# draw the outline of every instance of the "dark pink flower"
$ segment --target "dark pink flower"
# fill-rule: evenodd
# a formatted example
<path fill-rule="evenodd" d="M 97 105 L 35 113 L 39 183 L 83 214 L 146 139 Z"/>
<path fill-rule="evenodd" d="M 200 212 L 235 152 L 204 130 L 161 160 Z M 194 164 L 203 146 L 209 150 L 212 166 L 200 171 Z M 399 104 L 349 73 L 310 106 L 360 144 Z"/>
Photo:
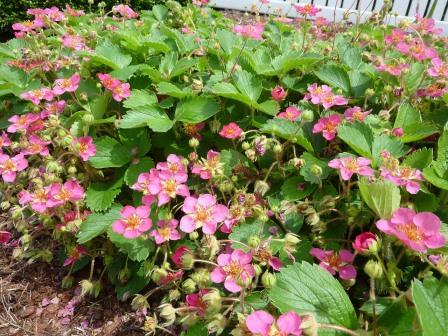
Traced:
<path fill-rule="evenodd" d="M 301 111 L 294 106 L 288 106 L 284 112 L 282 112 L 278 113 L 277 117 L 283 119 L 291 121 L 297 121 L 298 117 L 301 115 L 302 111 Z"/>
<path fill-rule="evenodd" d="M 382 219 L 377 221 L 376 225 L 380 230 L 401 240 L 408 247 L 418 252 L 425 253 L 428 248 L 433 249 L 443 247 L 446 241 L 445 237 L 440 233 L 441 223 L 440 219 L 435 215 L 429 212 L 415 213 L 412 209 L 404 208 L 398 208 L 389 220 Z"/>
<path fill-rule="evenodd" d="M 117 79 L 115 79 L 111 76 L 112 75 L 99 73 L 97 75 L 101 83 L 106 89 L 111 90 L 120 85 L 122 83 Z"/>
<path fill-rule="evenodd" d="M 189 247 L 183 245 L 181 246 L 180 246 L 176 249 L 171 257 L 172 260 L 177 267 L 182 268 L 184 267 L 183 261 L 183 257 L 187 255 L 192 255 L 192 252 Z"/>
<path fill-rule="evenodd" d="M 320 118 L 316 124 L 314 126 L 312 132 L 316 134 L 317 133 L 322 133 L 323 136 L 326 140 L 331 141 L 336 137 L 337 132 L 337 128 L 342 121 L 342 119 L 339 114 L 334 114 L 328 117 L 324 117 Z"/>
<path fill-rule="evenodd" d="M 199 317 L 204 317 L 206 313 L 207 307 L 207 303 L 203 300 L 203 296 L 211 291 L 207 289 L 200 289 L 198 293 L 190 294 L 186 296 L 185 300 L 186 306 L 190 308 L 194 308 L 194 310 Z"/>
<path fill-rule="evenodd" d="M 132 206 L 126 205 L 120 212 L 122 218 L 116 221 L 112 225 L 112 229 L 115 233 L 122 234 L 126 238 L 136 238 L 151 228 L 152 222 L 149 217 L 150 213 L 150 208 L 146 206 L 140 206 L 136 208 Z"/>
<path fill-rule="evenodd" d="M 82 246 L 77 245 L 69 254 L 68 257 L 64 262 L 63 266 L 67 266 L 72 264 L 81 258 L 82 255 L 87 253 L 87 250 Z"/>
<path fill-rule="evenodd" d="M 276 86 L 273 90 L 272 88 L 271 94 L 272 98 L 277 101 L 281 101 L 285 99 L 287 93 L 286 92 L 282 86 Z"/>
<path fill-rule="evenodd" d="M 296 313 L 292 311 L 283 314 L 275 321 L 274 317 L 265 311 L 259 310 L 253 312 L 246 317 L 246 326 L 253 335 L 264 336 L 278 335 L 281 336 L 302 336 L 302 331 L 301 326 L 302 322 L 301 317 Z"/>
<path fill-rule="evenodd" d="M 10 240 L 12 236 L 12 234 L 10 232 L 6 231 L 0 231 L 0 244 L 4 244 L 3 245 L 7 244 Z"/>
<path fill-rule="evenodd" d="M 93 143 L 93 139 L 88 136 L 83 137 L 75 138 L 73 142 L 73 146 L 75 153 L 76 153 L 81 157 L 83 161 L 88 161 L 90 157 L 92 157 L 96 155 L 96 147 Z"/>
<path fill-rule="evenodd" d="M 28 161 L 25 159 L 23 154 L 19 154 L 13 157 L 11 157 L 8 155 L 0 153 L 0 174 L 5 182 L 15 182 L 17 172 L 22 171 L 28 167 Z"/>
<path fill-rule="evenodd" d="M 180 228 L 183 232 L 190 233 L 197 229 L 202 227 L 203 232 L 206 234 L 214 234 L 217 228 L 217 224 L 224 221 L 226 218 L 228 213 L 228 209 L 225 205 L 216 204 L 216 197 L 210 194 L 203 194 L 198 197 L 187 197 L 184 202 L 182 210 L 186 215 L 181 218 L 180 223 Z"/>
<path fill-rule="evenodd" d="M 223 126 L 223 127 L 219 133 L 222 137 L 229 139 L 235 139 L 240 137 L 243 131 L 236 123 L 232 122 L 228 124 Z"/>
<path fill-rule="evenodd" d="M 246 253 L 240 250 L 235 250 L 230 254 L 222 253 L 217 258 L 218 267 L 213 270 L 210 276 L 211 280 L 216 283 L 220 283 L 224 282 L 224 287 L 229 291 L 233 293 L 239 292 L 243 288 L 237 283 L 240 281 L 246 283 L 252 279 L 255 275 L 255 271 L 253 266 L 251 263 L 252 257 L 252 253 Z"/>
<path fill-rule="evenodd" d="M 371 162 L 368 158 L 361 157 L 355 158 L 357 157 L 348 156 L 350 157 L 343 157 L 336 159 L 331 160 L 328 164 L 329 167 L 340 170 L 341 178 L 344 180 L 350 180 L 353 174 L 357 174 L 363 176 L 374 176 L 374 171 L 370 166 Z"/>
<path fill-rule="evenodd" d="M 320 260 L 319 266 L 325 269 L 333 275 L 334 275 L 338 272 L 341 279 L 346 280 L 352 279 L 356 278 L 357 273 L 356 270 L 352 264 L 354 259 L 354 255 L 349 251 L 345 249 L 341 249 L 339 253 L 331 250 L 324 250 L 317 248 L 312 248 L 310 252 L 311 255 Z"/>
<path fill-rule="evenodd" d="M 374 234 L 370 232 L 365 232 L 356 236 L 355 240 L 352 244 L 353 248 L 359 253 L 364 254 L 368 253 L 371 248 L 376 245 L 377 245 L 378 237 Z"/>
<path fill-rule="evenodd" d="M 66 92 L 75 92 L 77 89 L 79 85 L 80 79 L 80 75 L 76 73 L 69 78 L 65 79 L 59 79 L 55 80 L 53 90 L 54 95 L 61 95 L 65 93 Z"/>
<path fill-rule="evenodd" d="M 66 102 L 65 100 L 61 100 L 59 101 L 48 103 L 45 104 L 45 108 L 43 112 L 44 112 L 49 115 L 51 115 L 58 114 L 63 112 L 66 106 Z"/>
<path fill-rule="evenodd" d="M 394 128 L 391 133 L 396 137 L 402 137 L 404 134 L 404 132 L 402 128 L 400 127 L 396 128 Z"/>
<path fill-rule="evenodd" d="M 180 234 L 177 230 L 178 222 L 175 218 L 170 220 L 159 220 L 157 223 L 157 229 L 153 230 L 150 235 L 155 239 L 156 244 L 160 245 L 161 244 L 167 241 L 173 240 L 178 240 L 181 238 Z"/>
<path fill-rule="evenodd" d="M 60 206 L 68 202 L 76 202 L 82 200 L 85 196 L 83 187 L 75 180 L 65 182 L 63 185 L 60 183 L 54 183 L 49 186 L 49 192 L 50 198 L 48 203 L 51 207 L 55 207 Z"/>
<path fill-rule="evenodd" d="M 407 35 L 407 34 L 404 30 L 397 28 L 393 28 L 391 34 L 385 36 L 385 41 L 387 44 L 394 45 L 405 40 Z"/>

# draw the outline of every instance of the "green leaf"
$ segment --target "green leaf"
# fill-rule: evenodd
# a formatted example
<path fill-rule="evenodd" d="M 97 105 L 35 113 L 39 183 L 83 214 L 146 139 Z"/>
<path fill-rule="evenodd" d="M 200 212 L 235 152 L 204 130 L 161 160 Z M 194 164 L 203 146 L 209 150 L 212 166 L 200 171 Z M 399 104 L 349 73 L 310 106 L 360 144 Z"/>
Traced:
<path fill-rule="evenodd" d="M 399 299 L 394 302 L 383 310 L 377 318 L 377 327 L 381 335 L 396 336 L 407 336 L 412 335 L 417 336 L 421 335 L 418 324 L 416 320 L 416 313 L 414 307 L 409 307 L 403 299 Z"/>
<path fill-rule="evenodd" d="M 253 236 L 257 236 L 261 239 L 269 237 L 268 227 L 270 226 L 269 221 L 268 223 L 259 221 L 258 219 L 249 219 L 243 223 L 233 228 L 232 232 L 228 237 L 233 240 L 238 242 L 247 243 L 248 239 Z M 234 248 L 243 249 L 243 245 L 237 243 L 233 243 Z"/>
<path fill-rule="evenodd" d="M 240 166 L 245 167 L 251 169 L 255 169 L 253 164 L 245 155 L 235 150 L 232 149 L 228 150 L 222 150 L 220 154 L 220 160 L 223 165 L 223 171 L 224 175 L 231 177 L 233 173 L 233 168 Z"/>
<path fill-rule="evenodd" d="M 295 176 L 288 179 L 282 184 L 281 190 L 283 195 L 286 200 L 295 201 L 301 200 L 309 195 L 315 190 L 317 186 L 313 184 L 306 183 L 303 177 L 299 176 Z"/>
<path fill-rule="evenodd" d="M 102 183 L 92 183 L 89 187 L 86 192 L 86 203 L 89 208 L 93 211 L 104 211 L 110 208 L 115 199 L 121 192 L 121 187 L 123 183 L 123 178 L 124 177 L 120 176 L 114 180 L 110 182 Z"/>
<path fill-rule="evenodd" d="M 261 111 L 267 114 L 272 116 L 276 116 L 278 113 L 280 109 L 279 103 L 273 100 L 268 100 L 256 105 L 256 109 Z"/>
<path fill-rule="evenodd" d="M 150 127 L 154 132 L 166 132 L 172 128 L 174 121 L 170 120 L 166 113 L 162 111 L 156 107 L 152 107 L 148 106 L 148 107 L 129 111 L 126 115 L 124 115 L 120 123 L 120 128 L 126 129 L 137 128 L 141 127 L 146 126 Z"/>
<path fill-rule="evenodd" d="M 425 167 L 423 171 L 423 175 L 427 181 L 428 181 L 435 186 L 442 189 L 447 190 L 448 190 L 448 180 L 443 178 L 439 177 L 434 168 L 435 167 Z"/>
<path fill-rule="evenodd" d="M 111 42 L 107 40 L 95 48 L 95 53 L 87 52 L 82 52 L 78 53 L 82 56 L 85 56 L 89 58 L 88 63 L 98 63 L 109 67 L 115 70 L 120 69 L 126 67 L 130 64 L 132 60 L 131 56 L 124 53 L 118 46 L 111 43 Z"/>
<path fill-rule="evenodd" d="M 421 117 L 420 112 L 409 103 L 405 101 L 405 103 L 399 105 L 397 116 L 394 123 L 394 128 L 398 128 L 399 127 L 403 128 L 409 125 L 418 123 L 422 121 Z"/>
<path fill-rule="evenodd" d="M 440 177 L 445 176 L 445 175 L 448 170 L 448 130 L 445 129 L 445 130 L 441 137 L 439 138 L 437 148 L 437 159 L 433 164 L 435 170 Z"/>
<path fill-rule="evenodd" d="M 212 92 L 216 95 L 234 100 L 239 101 L 247 105 L 252 106 L 252 102 L 249 97 L 247 97 L 238 91 L 238 89 L 233 85 L 229 83 L 221 82 L 220 83 L 216 83 L 212 88 Z"/>
<path fill-rule="evenodd" d="M 382 219 L 389 219 L 394 211 L 400 207 L 401 196 L 399 188 L 389 181 L 382 181 L 368 182 L 366 178 L 361 178 L 358 184 L 362 199 L 375 214 Z"/>
<path fill-rule="evenodd" d="M 126 148 L 126 147 L 113 138 L 106 136 L 94 140 L 94 143 L 96 147 L 96 155 L 90 158 L 89 161 L 93 167 L 98 168 L 121 167 L 131 160 L 132 154 Z"/>
<path fill-rule="evenodd" d="M 347 74 L 349 75 L 350 83 L 352 90 L 353 95 L 356 97 L 360 97 L 364 95 L 366 90 L 372 86 L 372 79 L 369 77 L 363 74 L 358 71 L 351 71 Z"/>
<path fill-rule="evenodd" d="M 309 68 L 315 63 L 321 60 L 323 56 L 316 54 L 303 54 L 300 52 L 288 52 L 285 54 L 279 55 L 272 60 L 272 65 L 274 68 L 276 73 L 280 73 L 284 74 L 294 69 L 300 69 L 305 67 Z M 264 64 L 260 64 L 260 67 L 266 67 L 267 63 Z"/>
<path fill-rule="evenodd" d="M 150 281 L 150 277 L 147 276 L 147 270 L 144 264 L 138 270 L 138 271 L 133 274 L 130 280 L 123 285 L 119 281 L 117 284 L 115 290 L 116 290 L 117 298 L 120 300 L 125 300 L 143 290 Z"/>
<path fill-rule="evenodd" d="M 181 100 L 177 106 L 175 113 L 175 120 L 178 121 L 195 124 L 206 120 L 217 113 L 219 110 L 219 106 L 217 102 L 213 99 L 204 97 L 195 97 L 193 98 Z"/>
<path fill-rule="evenodd" d="M 438 197 L 433 194 L 429 193 L 426 193 L 420 192 L 418 194 L 414 195 L 413 196 L 413 201 L 418 212 L 428 211 L 429 212 L 434 212 L 438 210 L 440 204 L 439 199 Z"/>
<path fill-rule="evenodd" d="M 414 91 L 418 89 L 422 82 L 422 79 L 425 74 L 426 70 L 426 65 L 420 62 L 417 62 L 412 64 L 410 69 L 409 72 L 404 75 L 405 88 L 406 87 L 410 92 Z"/>
<path fill-rule="evenodd" d="M 448 280 L 445 278 L 438 280 L 434 278 L 426 278 L 423 283 L 417 279 L 413 281 L 412 288 L 412 296 L 423 331 L 423 336 L 435 336 L 446 335 L 448 331 Z"/>
<path fill-rule="evenodd" d="M 357 328 L 357 319 L 354 308 L 348 296 L 339 282 L 328 272 L 317 265 L 312 265 L 306 262 L 291 265 L 281 269 L 277 277 L 277 281 L 274 287 L 269 291 L 269 296 L 275 306 L 283 313 L 293 310 L 299 314 L 312 313 L 318 323 L 327 323 L 345 327 L 352 330 Z M 338 333 L 333 330 L 319 330 L 319 335 L 335 335 Z"/>
<path fill-rule="evenodd" d="M 104 213 L 94 213 L 90 215 L 82 222 L 79 230 L 77 234 L 77 241 L 79 244 L 83 244 L 89 241 L 107 231 L 107 229 L 111 226 L 113 222 L 121 218 L 120 211 L 122 206 L 118 204 L 114 204 L 108 212 Z"/>
<path fill-rule="evenodd" d="M 314 152 L 312 145 L 309 140 L 305 136 L 303 131 L 298 124 L 285 119 L 277 118 L 273 118 L 262 124 L 260 130 L 265 133 L 271 134 L 298 144 L 310 152 Z"/>
<path fill-rule="evenodd" d="M 351 92 L 350 80 L 348 75 L 344 68 L 338 65 L 327 65 L 314 72 L 315 74 L 320 80 L 333 87 L 342 89 L 347 94 Z"/>
<path fill-rule="evenodd" d="M 148 91 L 144 90 L 135 89 L 131 91 L 131 96 L 123 102 L 123 106 L 128 109 L 135 109 L 137 108 L 151 106 L 157 103 L 157 99 L 155 95 L 152 93 Z"/>
<path fill-rule="evenodd" d="M 136 161 L 131 163 L 126 172 L 124 176 L 125 183 L 129 186 L 131 186 L 136 183 L 138 176 L 142 173 L 147 172 L 152 168 L 154 167 L 154 162 L 151 158 L 147 157 L 143 157 L 143 158 L 136 159 Z"/>
<path fill-rule="evenodd" d="M 120 251 L 124 253 L 132 260 L 140 262 L 146 260 L 154 249 L 154 244 L 151 239 L 141 237 L 143 236 L 132 239 L 125 238 L 123 235 L 113 232 L 111 228 L 109 228 L 107 233 L 110 240 L 114 245 L 118 247 Z"/>
<path fill-rule="evenodd" d="M 411 154 L 407 156 L 406 157 L 403 162 L 403 165 L 422 170 L 430 165 L 433 159 L 433 152 L 432 148 L 422 148 L 415 151 Z"/>
<path fill-rule="evenodd" d="M 373 140 L 373 135 L 371 130 L 369 126 L 364 123 L 358 122 L 355 123 L 345 124 L 338 126 L 338 137 L 342 140 L 356 152 L 360 155 L 365 157 L 372 158 L 371 151 L 372 144 Z"/>
<path fill-rule="evenodd" d="M 253 103 L 257 102 L 261 94 L 262 88 L 260 80 L 251 74 L 252 73 L 242 70 L 237 72 L 233 75 L 233 79 L 238 90 Z"/>
<path fill-rule="evenodd" d="M 406 151 L 404 150 L 403 143 L 395 138 L 389 136 L 384 134 L 379 135 L 375 137 L 372 146 L 372 157 L 374 161 L 374 165 L 377 167 L 381 159 L 381 154 L 383 151 L 387 151 L 394 157 L 399 158 L 406 154 Z"/>
<path fill-rule="evenodd" d="M 185 332 L 185 333 L 181 335 L 185 336 L 208 336 L 209 334 L 207 327 L 203 324 L 201 324 L 200 323 L 189 327 Z"/>
<path fill-rule="evenodd" d="M 157 89 L 158 93 L 162 95 L 166 95 L 178 98 L 183 98 L 195 95 L 193 91 L 191 89 L 187 88 L 186 88 L 182 90 L 175 85 L 169 82 L 162 82 L 157 85 Z"/>
<path fill-rule="evenodd" d="M 437 132 L 438 130 L 437 126 L 436 126 L 432 124 L 422 122 L 418 122 L 418 123 L 408 125 L 403 128 L 404 135 L 400 138 L 403 143 L 405 143 L 417 141 L 425 138 Z"/>
<path fill-rule="evenodd" d="M 327 178 L 330 172 L 330 168 L 328 166 L 328 160 L 322 160 L 315 157 L 311 154 L 305 151 L 300 158 L 304 160 L 304 164 L 300 171 L 300 175 L 302 175 L 306 181 L 316 184 L 320 184 L 323 179 Z M 318 177 L 313 171 L 316 165 L 318 167 L 321 169 L 321 173 Z"/>
<path fill-rule="evenodd" d="M 164 21 L 168 15 L 168 9 L 166 6 L 160 5 L 154 5 L 152 9 L 152 11 L 155 17 L 158 21 Z"/>

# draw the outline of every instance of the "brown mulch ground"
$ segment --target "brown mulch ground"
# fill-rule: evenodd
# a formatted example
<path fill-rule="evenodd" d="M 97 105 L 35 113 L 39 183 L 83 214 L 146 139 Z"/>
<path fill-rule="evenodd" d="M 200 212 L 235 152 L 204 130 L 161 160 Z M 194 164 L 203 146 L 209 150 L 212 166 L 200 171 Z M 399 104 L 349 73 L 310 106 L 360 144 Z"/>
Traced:
<path fill-rule="evenodd" d="M 130 335 L 144 335 L 144 332 L 140 330 L 135 313 L 131 311 L 129 304 L 118 301 L 112 289 L 108 289 L 97 299 L 82 298 L 78 295 L 79 289 L 62 289 L 60 283 L 66 271 L 60 267 L 42 262 L 38 262 L 31 264 L 24 262 L 18 262 L 10 257 L 10 250 L 0 249 L 0 335 L 28 335 L 50 336 L 57 335 L 105 335 L 109 336 Z M 70 300 L 78 300 L 73 316 L 64 319 L 62 315 Z"/>

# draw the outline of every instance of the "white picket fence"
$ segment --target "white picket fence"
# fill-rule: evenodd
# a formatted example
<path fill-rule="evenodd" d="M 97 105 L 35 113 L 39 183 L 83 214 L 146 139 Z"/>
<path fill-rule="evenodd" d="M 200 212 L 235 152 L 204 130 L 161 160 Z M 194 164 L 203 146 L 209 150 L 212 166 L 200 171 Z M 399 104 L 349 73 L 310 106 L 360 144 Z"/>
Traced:
<path fill-rule="evenodd" d="M 341 20 L 347 11 L 358 12 L 361 14 L 361 20 L 368 18 L 372 13 L 382 8 L 385 0 L 285 0 L 270 0 L 269 5 L 261 5 L 260 0 L 211 0 L 211 5 L 217 8 L 230 9 L 246 11 L 250 11 L 254 4 L 259 8 L 261 13 L 268 14 L 273 14 L 280 13 L 283 15 L 287 14 L 290 17 L 297 17 L 296 11 L 291 8 L 293 3 L 305 4 L 310 3 L 321 9 L 319 15 L 331 20 Z M 409 20 L 414 18 L 416 13 L 426 16 L 431 10 L 436 2 L 432 16 L 436 21 L 436 26 L 443 29 L 443 35 L 448 35 L 448 0 L 408 0 L 392 0 L 393 5 L 391 13 L 386 20 L 391 24 L 398 24 L 401 20 L 405 19 Z M 353 21 L 357 18 L 354 14 L 348 18 Z"/>

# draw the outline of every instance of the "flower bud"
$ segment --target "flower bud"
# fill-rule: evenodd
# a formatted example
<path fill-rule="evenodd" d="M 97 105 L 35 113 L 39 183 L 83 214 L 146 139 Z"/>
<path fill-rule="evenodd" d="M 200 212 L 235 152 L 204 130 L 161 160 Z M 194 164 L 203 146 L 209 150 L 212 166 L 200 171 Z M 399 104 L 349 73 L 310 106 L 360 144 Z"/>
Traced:
<path fill-rule="evenodd" d="M 94 285 L 91 281 L 87 280 L 82 280 L 80 281 L 81 291 L 81 295 L 84 296 L 89 294 L 92 293 L 92 292 Z"/>
<path fill-rule="evenodd" d="M 208 323 L 207 328 L 210 334 L 216 333 L 217 335 L 221 334 L 227 325 L 228 322 L 225 316 L 221 314 L 215 314 L 212 319 L 211 322 Z"/>
<path fill-rule="evenodd" d="M 207 288 L 210 283 L 210 273 L 208 269 L 204 268 L 198 268 L 196 272 L 191 275 L 191 279 L 197 284 L 199 288 Z"/>
<path fill-rule="evenodd" d="M 287 233 L 284 238 L 285 239 L 285 243 L 289 245 L 297 245 L 300 241 L 300 239 L 295 234 L 291 233 Z"/>
<path fill-rule="evenodd" d="M 268 183 L 266 181 L 262 180 L 257 180 L 255 183 L 254 187 L 254 191 L 257 193 L 261 194 L 263 196 L 269 191 L 270 187 Z"/>
<path fill-rule="evenodd" d="M 199 145 L 199 140 L 197 138 L 193 137 L 194 138 L 190 138 L 189 142 L 189 146 L 193 148 L 197 148 Z"/>
<path fill-rule="evenodd" d="M 1 202 L 0 206 L 1 210 L 5 211 L 9 209 L 11 205 L 9 201 L 5 201 Z"/>
<path fill-rule="evenodd" d="M 176 311 L 174 307 L 170 304 L 164 304 L 160 306 L 159 305 L 160 313 L 160 317 L 167 321 L 166 324 L 166 325 L 170 325 L 173 323 L 174 323 L 176 316 Z"/>
<path fill-rule="evenodd" d="M 313 315 L 309 314 L 310 315 L 303 315 L 302 317 L 302 321 L 300 325 L 300 327 L 302 331 L 304 336 L 317 336 L 318 334 L 318 324 Z"/>
<path fill-rule="evenodd" d="M 158 283 L 164 278 L 168 275 L 168 273 L 165 269 L 159 268 L 157 267 L 156 269 L 155 267 L 151 275 L 151 279 L 156 283 Z"/>
<path fill-rule="evenodd" d="M 250 236 L 248 239 L 248 245 L 253 248 L 255 248 L 259 246 L 261 242 L 261 240 L 259 236 Z"/>
<path fill-rule="evenodd" d="M 375 94 L 375 90 L 371 88 L 367 88 L 369 89 L 366 89 L 365 94 L 367 97 L 371 97 Z"/>
<path fill-rule="evenodd" d="M 189 239 L 193 241 L 198 239 L 199 237 L 199 233 L 196 231 L 189 233 Z"/>
<path fill-rule="evenodd" d="M 236 278 L 236 283 L 240 286 L 244 288 L 247 288 L 252 282 L 252 278 L 248 276 L 243 272 Z"/>
<path fill-rule="evenodd" d="M 254 265 L 253 265 L 256 277 L 257 276 L 258 276 L 262 273 L 262 269 L 260 265 L 256 264 Z"/>
<path fill-rule="evenodd" d="M 70 166 L 67 168 L 67 172 L 69 175 L 73 175 L 77 173 L 77 168 L 74 166 Z"/>
<path fill-rule="evenodd" d="M 272 149 L 274 153 L 278 154 L 282 152 L 283 148 L 280 144 L 275 144 Z"/>
<path fill-rule="evenodd" d="M 149 304 L 146 297 L 145 296 L 140 294 L 136 294 L 134 298 L 131 303 L 131 306 L 134 311 L 149 307 Z"/>
<path fill-rule="evenodd" d="M 200 250 L 202 251 L 202 256 L 205 256 L 211 258 L 215 256 L 218 252 L 220 248 L 220 246 L 216 236 L 212 235 L 207 235 L 202 238 L 201 242 L 203 246 L 204 247 Z"/>
<path fill-rule="evenodd" d="M 251 146 L 250 145 L 247 141 L 244 141 L 242 144 L 242 149 L 246 151 L 246 150 L 250 149 Z"/>
<path fill-rule="evenodd" d="M 191 86 L 192 86 L 193 92 L 198 93 L 200 93 L 201 92 L 203 88 L 203 84 L 202 80 L 194 79 L 193 78 L 193 82 Z"/>
<path fill-rule="evenodd" d="M 196 290 L 196 284 L 194 280 L 190 278 L 187 278 L 182 284 L 182 288 L 185 293 L 188 294 L 194 293 Z"/>
<path fill-rule="evenodd" d="M 231 192 L 233 189 L 233 183 L 231 181 L 225 180 L 219 184 L 219 190 L 224 193 L 227 192 Z"/>
<path fill-rule="evenodd" d="M 294 158 L 290 160 L 289 161 L 288 163 L 292 166 L 297 169 L 301 168 L 304 164 L 304 160 L 299 158 Z"/>
<path fill-rule="evenodd" d="M 85 113 L 87 114 L 83 115 L 82 120 L 85 123 L 83 124 L 90 125 L 94 120 L 95 122 L 95 118 L 92 114 L 88 113 Z"/>
<path fill-rule="evenodd" d="M 317 164 L 313 164 L 312 166 L 311 164 L 310 171 L 314 176 L 318 177 L 322 176 L 323 171 L 321 167 L 318 165 Z"/>
<path fill-rule="evenodd" d="M 277 280 L 276 277 L 276 275 L 267 271 L 262 275 L 261 281 L 264 287 L 268 289 L 272 288 L 275 284 Z"/>
<path fill-rule="evenodd" d="M 209 127 L 212 133 L 217 133 L 219 132 L 221 128 L 221 124 L 219 120 L 215 119 L 214 119 L 209 122 Z"/>
<path fill-rule="evenodd" d="M 210 314 L 215 314 L 220 311 L 220 310 L 222 306 L 222 299 L 218 289 L 211 289 L 209 292 L 204 295 L 203 295 L 202 299 L 206 304 L 207 308 L 207 312 Z"/>
<path fill-rule="evenodd" d="M 177 289 L 173 289 L 168 292 L 168 299 L 170 302 L 175 301 L 176 301 L 180 298 L 181 294 L 179 290 Z"/>
<path fill-rule="evenodd" d="M 251 149 L 249 149 L 245 151 L 245 154 L 248 159 L 252 161 L 255 161 L 256 159 L 256 154 L 255 150 Z"/>
<path fill-rule="evenodd" d="M 303 121 L 306 122 L 310 122 L 314 120 L 314 112 L 310 110 L 307 109 L 302 112 L 300 116 Z"/>
<path fill-rule="evenodd" d="M 132 271 L 127 268 L 125 268 L 120 270 L 117 277 L 120 283 L 123 284 L 127 282 L 132 275 Z"/>
<path fill-rule="evenodd" d="M 365 272 L 370 278 L 375 279 L 379 279 L 382 277 L 383 271 L 383 270 L 379 262 L 372 260 L 370 260 L 365 264 L 364 269 Z"/>
<path fill-rule="evenodd" d="M 154 317 L 150 316 L 146 316 L 145 319 L 145 321 L 142 329 L 147 333 L 154 336 L 157 325 L 157 322 Z"/>

